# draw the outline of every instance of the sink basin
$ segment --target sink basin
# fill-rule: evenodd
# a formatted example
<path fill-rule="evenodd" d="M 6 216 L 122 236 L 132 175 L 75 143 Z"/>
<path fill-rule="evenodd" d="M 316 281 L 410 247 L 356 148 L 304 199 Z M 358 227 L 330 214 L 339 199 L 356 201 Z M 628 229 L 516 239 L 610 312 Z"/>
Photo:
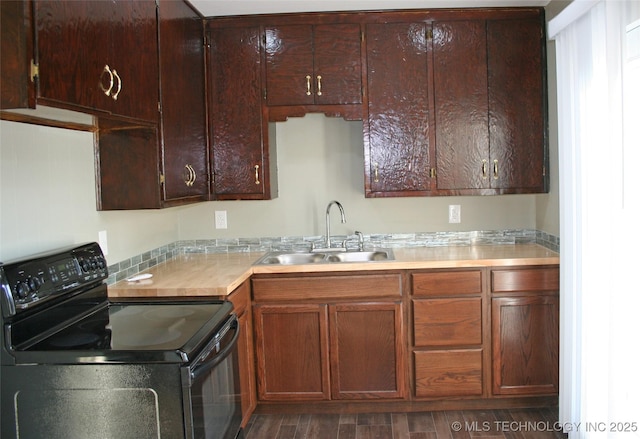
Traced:
<path fill-rule="evenodd" d="M 363 262 L 382 261 L 386 260 L 393 259 L 393 256 L 390 257 L 390 251 L 380 251 L 346 252 L 342 252 L 334 254 L 330 254 L 326 257 L 328 262 Z"/>
<path fill-rule="evenodd" d="M 269 253 L 258 262 L 262 265 L 271 265 L 275 264 L 282 265 L 296 265 L 322 262 L 326 258 L 325 254 L 319 253 Z"/>
<path fill-rule="evenodd" d="M 320 252 L 309 253 L 307 252 L 270 252 L 257 261 L 254 265 L 297 265 L 327 263 L 353 263 L 374 262 L 394 260 L 394 256 L 392 251 L 387 249 L 382 249 L 371 251 L 358 251 Z"/>

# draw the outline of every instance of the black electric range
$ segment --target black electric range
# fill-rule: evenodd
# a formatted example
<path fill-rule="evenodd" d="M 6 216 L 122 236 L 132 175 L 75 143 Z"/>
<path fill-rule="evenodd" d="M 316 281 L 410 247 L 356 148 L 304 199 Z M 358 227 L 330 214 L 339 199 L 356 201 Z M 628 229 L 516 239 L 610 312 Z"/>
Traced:
<path fill-rule="evenodd" d="M 68 437 L 73 431 L 80 437 L 132 437 L 236 438 L 239 432 L 240 406 L 236 351 L 239 328 L 231 302 L 218 300 L 109 301 L 105 280 L 108 276 L 106 259 L 96 242 L 69 247 L 0 265 L 0 299 L 2 307 L 2 437 Z M 119 420 L 108 418 L 120 403 L 132 405 L 123 413 L 118 409 Z M 97 414 L 107 420 L 99 432 L 92 428 Z M 153 421 L 139 419 L 136 410 L 149 414 Z M 34 415 L 49 422 L 32 422 Z M 94 400 L 98 394 L 102 402 Z"/>

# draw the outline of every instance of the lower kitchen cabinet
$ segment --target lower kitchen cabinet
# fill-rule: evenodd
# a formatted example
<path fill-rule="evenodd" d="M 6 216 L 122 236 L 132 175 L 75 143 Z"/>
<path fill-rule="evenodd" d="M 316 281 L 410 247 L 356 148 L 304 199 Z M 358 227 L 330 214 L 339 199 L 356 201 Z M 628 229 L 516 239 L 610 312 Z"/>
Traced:
<path fill-rule="evenodd" d="M 234 290 L 228 299 L 234 304 L 234 312 L 237 314 L 240 328 L 240 337 L 238 341 L 238 353 L 241 395 L 242 419 L 242 426 L 245 427 L 257 405 L 257 399 L 255 379 L 255 360 L 253 336 L 253 329 L 250 282 L 246 281 Z"/>
<path fill-rule="evenodd" d="M 559 267 L 540 267 L 492 271 L 492 345 L 493 381 L 492 390 L 494 395 L 524 395 L 558 394 L 559 354 Z"/>
<path fill-rule="evenodd" d="M 329 325 L 330 341 L 331 376 L 332 399 L 393 398 L 403 397 L 402 372 L 404 366 L 402 350 L 402 317 L 401 304 L 398 302 L 352 303 L 329 305 L 330 317 Z"/>
<path fill-rule="evenodd" d="M 405 372 L 403 326 L 400 274 L 258 277 L 253 279 L 254 309 L 254 324 L 256 339 L 258 398 L 263 401 L 304 401 L 337 400 L 390 399 L 404 398 L 405 392 Z"/>
<path fill-rule="evenodd" d="M 472 269 L 470 270 L 439 270 L 411 273 L 412 291 L 413 367 L 415 375 L 415 396 L 419 398 L 471 396 L 479 397 L 483 395 L 486 374 L 483 366 L 486 349 L 483 328 L 485 294 L 483 285 L 484 269 Z"/>
<path fill-rule="evenodd" d="M 326 305 L 312 304 L 283 304 L 281 305 L 259 305 L 254 308 L 254 321 L 256 342 L 258 398 L 265 401 L 304 400 L 330 400 L 328 352 L 327 311 Z"/>

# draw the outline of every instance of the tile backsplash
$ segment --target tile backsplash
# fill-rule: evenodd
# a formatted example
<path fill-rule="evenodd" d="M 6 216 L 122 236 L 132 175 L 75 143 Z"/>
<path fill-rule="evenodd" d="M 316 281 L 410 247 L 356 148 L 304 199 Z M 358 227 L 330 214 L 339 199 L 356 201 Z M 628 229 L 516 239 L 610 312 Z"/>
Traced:
<path fill-rule="evenodd" d="M 112 284 L 154 266 L 172 259 L 178 255 L 189 253 L 219 253 L 285 251 L 309 251 L 312 245 L 322 246 L 324 236 L 295 236 L 289 237 L 244 238 L 177 241 L 109 266 L 109 276 L 107 283 Z M 364 235 L 365 248 L 379 247 L 386 248 L 411 247 L 493 245 L 502 245 L 536 243 L 559 253 L 560 242 L 558 237 L 541 231 L 528 229 L 519 229 L 515 230 L 456 232 L 427 232 L 400 234 L 378 234 Z M 355 235 L 349 236 L 332 236 L 333 242 L 337 244 L 345 242 L 348 249 L 357 249 L 358 241 Z"/>

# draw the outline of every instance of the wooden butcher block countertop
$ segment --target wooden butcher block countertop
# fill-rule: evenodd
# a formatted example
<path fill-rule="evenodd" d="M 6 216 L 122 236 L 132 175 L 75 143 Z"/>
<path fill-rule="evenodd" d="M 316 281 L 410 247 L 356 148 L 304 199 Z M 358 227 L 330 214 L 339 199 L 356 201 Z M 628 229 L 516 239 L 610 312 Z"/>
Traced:
<path fill-rule="evenodd" d="M 110 297 L 185 297 L 226 296 L 232 292 L 253 274 L 297 273 L 352 271 L 363 271 L 444 268 L 485 267 L 524 265 L 538 265 L 559 264 L 559 254 L 539 245 L 533 244 L 517 244 L 515 245 L 497 245 L 399 248 L 393 249 L 395 260 L 375 262 L 341 263 L 322 263 L 299 265 L 253 265 L 264 253 L 187 254 L 179 256 L 165 263 L 153 267 L 143 272 L 153 275 L 151 278 L 135 282 L 121 281 L 108 287 Z"/>

